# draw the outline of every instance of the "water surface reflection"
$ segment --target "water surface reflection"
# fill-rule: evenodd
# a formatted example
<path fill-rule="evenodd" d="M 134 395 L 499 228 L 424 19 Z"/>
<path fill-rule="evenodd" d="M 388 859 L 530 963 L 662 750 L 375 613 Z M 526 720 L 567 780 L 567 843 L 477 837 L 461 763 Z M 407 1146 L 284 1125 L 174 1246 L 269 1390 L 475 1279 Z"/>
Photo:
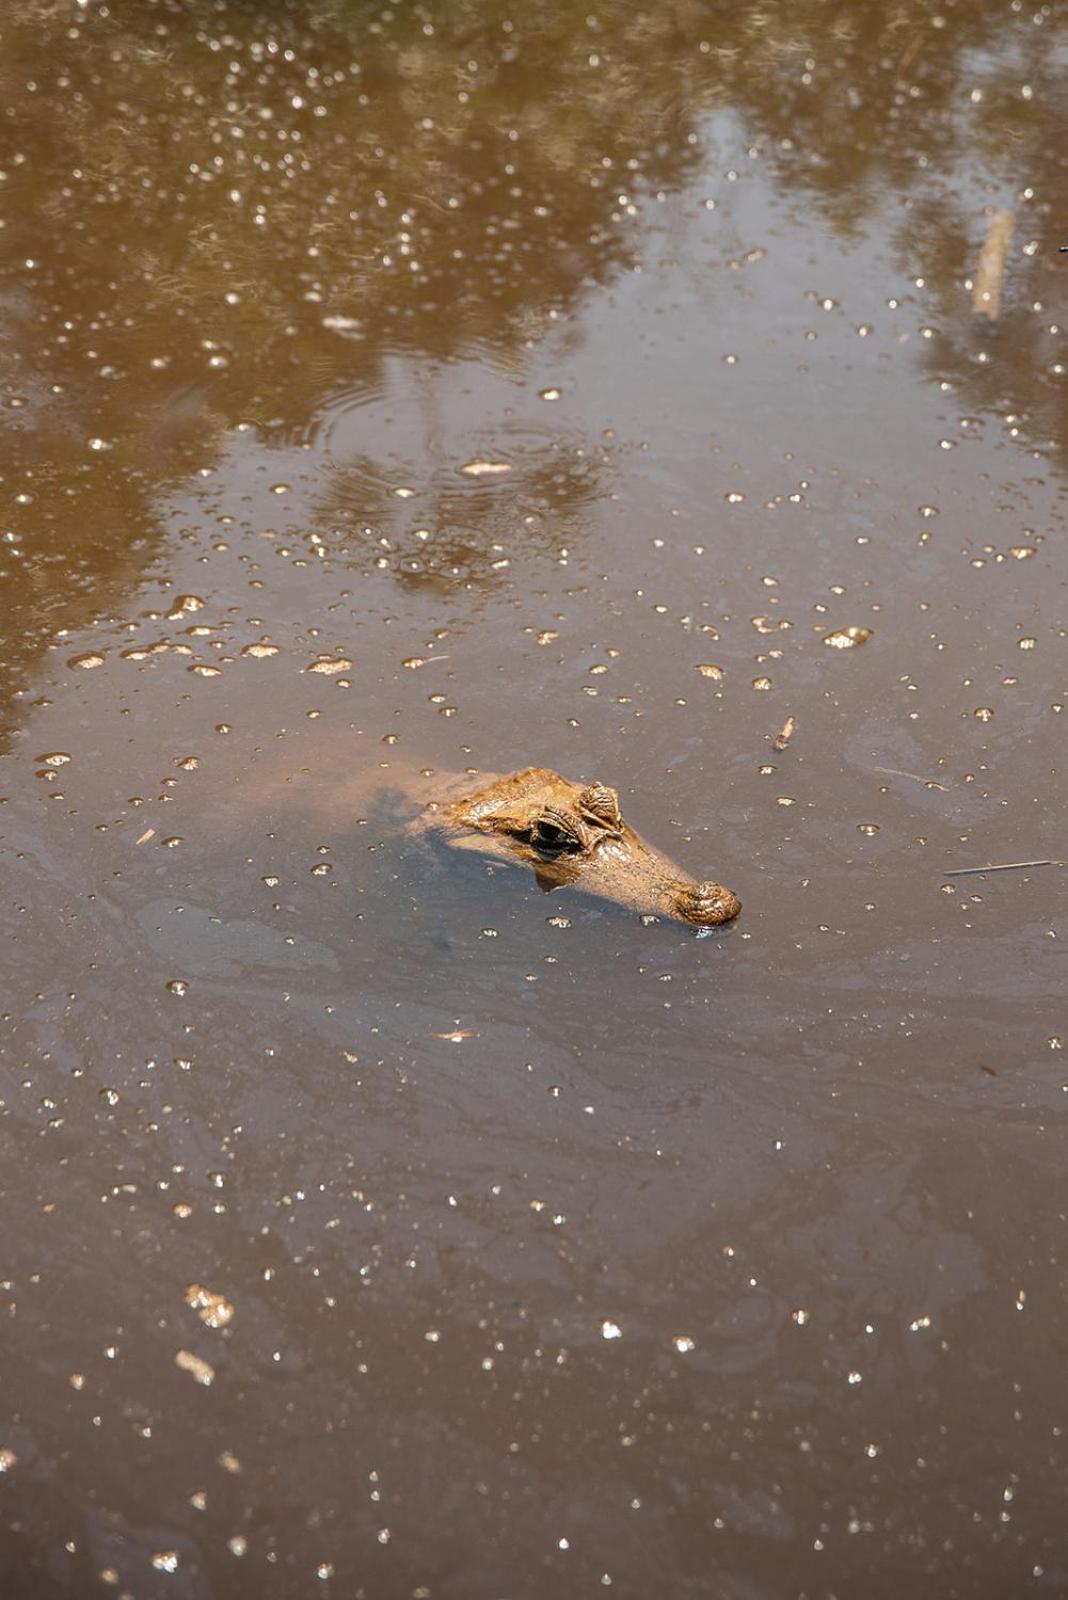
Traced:
<path fill-rule="evenodd" d="M 1063 872 L 943 878 L 946 867 L 1064 855 L 1056 785 L 1065 698 L 1064 557 L 1064 19 L 1007 5 L 612 5 L 90 4 L 13 0 L 0 27 L 4 383 L 0 811 L 6 951 L 0 1040 L 9 1401 L 0 1423 L 0 1577 L 23 1595 L 459 1597 L 953 1595 L 1064 1591 L 1062 1524 Z M 506 769 L 535 761 L 618 784 L 628 819 L 690 870 L 736 883 L 746 908 L 737 926 L 702 940 L 411 845 L 399 831 L 396 789 L 405 768 Z M 1015 213 L 999 319 L 975 321 L 969 282 L 993 208 Z M 853 627 L 867 642 L 840 652 L 823 638 Z"/>

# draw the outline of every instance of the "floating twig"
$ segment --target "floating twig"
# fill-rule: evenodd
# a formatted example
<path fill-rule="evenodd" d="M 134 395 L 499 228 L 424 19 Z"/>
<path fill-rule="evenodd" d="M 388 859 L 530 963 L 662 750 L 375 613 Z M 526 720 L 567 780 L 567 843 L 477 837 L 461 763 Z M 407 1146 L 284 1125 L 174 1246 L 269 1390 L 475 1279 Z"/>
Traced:
<path fill-rule="evenodd" d="M 884 774 L 900 776 L 921 783 L 926 787 L 946 792 L 947 786 L 936 780 L 926 778 L 921 775 L 913 773 L 900 769 L 892 769 L 877 765 L 873 770 Z"/>
<path fill-rule="evenodd" d="M 1066 866 L 1066 861 L 1051 858 L 1046 859 L 995 864 L 957 869 L 949 869 L 941 874 L 946 877 L 981 874 L 989 872 L 995 872 L 1052 866 Z"/>

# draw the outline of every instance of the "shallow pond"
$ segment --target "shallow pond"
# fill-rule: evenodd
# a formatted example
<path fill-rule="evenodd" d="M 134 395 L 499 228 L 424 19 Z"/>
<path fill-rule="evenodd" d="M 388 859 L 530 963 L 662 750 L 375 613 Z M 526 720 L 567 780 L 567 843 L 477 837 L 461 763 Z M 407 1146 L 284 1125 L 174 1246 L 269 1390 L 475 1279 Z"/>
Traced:
<path fill-rule="evenodd" d="M 509 5 L 10 0 L 0 23 L 3 419 L 0 543 L 0 1160 L 5 1398 L 0 1413 L 0 1589 L 18 1599 L 570 1600 L 595 1594 L 758 1600 L 1066 1593 L 1065 1476 L 1065 819 L 1068 256 L 1068 29 L 1048 6 L 854 3 Z M 615 785 L 629 821 L 688 870 L 738 890 L 740 920 L 702 935 L 412 843 L 399 827 L 390 769 L 505 771 L 533 763 Z M 1031 861 L 1055 864 L 960 877 L 957 869 Z"/>

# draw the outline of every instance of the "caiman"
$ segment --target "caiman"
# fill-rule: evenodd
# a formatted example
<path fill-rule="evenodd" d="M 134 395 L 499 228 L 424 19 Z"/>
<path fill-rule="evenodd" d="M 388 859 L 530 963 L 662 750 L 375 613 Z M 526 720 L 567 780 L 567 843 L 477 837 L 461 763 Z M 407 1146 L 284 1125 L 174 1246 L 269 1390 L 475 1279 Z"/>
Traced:
<path fill-rule="evenodd" d="M 258 769 L 252 779 L 258 803 L 276 804 L 287 789 L 303 814 L 342 828 L 375 798 L 407 838 L 481 853 L 497 863 L 527 867 L 544 892 L 567 886 L 647 916 L 669 918 L 702 927 L 716 926 L 737 917 L 742 905 L 733 892 L 717 882 L 692 880 L 673 860 L 640 837 L 622 818 L 617 792 L 601 782 L 572 781 L 545 767 L 531 767 L 505 776 L 470 770 L 465 774 L 447 774 L 394 759 L 380 761 L 376 767 L 352 763 L 351 752 L 344 775 L 340 774 L 341 751 L 333 745 L 327 759 L 268 775 Z"/>
<path fill-rule="evenodd" d="M 471 776 L 438 783 L 437 794 L 407 826 L 408 834 L 427 834 L 451 846 L 483 852 L 496 861 L 528 866 L 544 892 L 566 885 L 642 914 L 675 919 L 700 926 L 721 925 L 737 916 L 742 905 L 734 893 L 716 881 L 693 881 L 668 857 L 640 837 L 622 818 L 617 792 L 603 783 L 574 782 L 547 768 L 533 767 L 505 776 L 483 775 L 479 786 L 471 790 Z"/>

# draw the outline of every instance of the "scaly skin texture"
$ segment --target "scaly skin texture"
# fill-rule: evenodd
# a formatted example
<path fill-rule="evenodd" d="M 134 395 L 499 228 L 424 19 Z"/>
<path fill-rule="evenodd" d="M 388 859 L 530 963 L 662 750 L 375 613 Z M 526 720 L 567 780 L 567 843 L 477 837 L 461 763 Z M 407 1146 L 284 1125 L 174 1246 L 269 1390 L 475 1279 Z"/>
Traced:
<path fill-rule="evenodd" d="M 462 792 L 472 779 L 458 780 L 408 825 L 410 833 L 428 833 L 453 846 L 479 850 L 499 861 L 529 865 L 546 893 L 564 883 L 642 914 L 669 917 L 700 926 L 716 926 L 737 917 L 742 905 L 734 893 L 717 882 L 691 880 L 667 857 L 636 834 L 620 816 L 617 792 L 600 783 L 573 782 L 546 768 L 534 767 L 501 777 L 483 777 L 478 787 Z"/>

